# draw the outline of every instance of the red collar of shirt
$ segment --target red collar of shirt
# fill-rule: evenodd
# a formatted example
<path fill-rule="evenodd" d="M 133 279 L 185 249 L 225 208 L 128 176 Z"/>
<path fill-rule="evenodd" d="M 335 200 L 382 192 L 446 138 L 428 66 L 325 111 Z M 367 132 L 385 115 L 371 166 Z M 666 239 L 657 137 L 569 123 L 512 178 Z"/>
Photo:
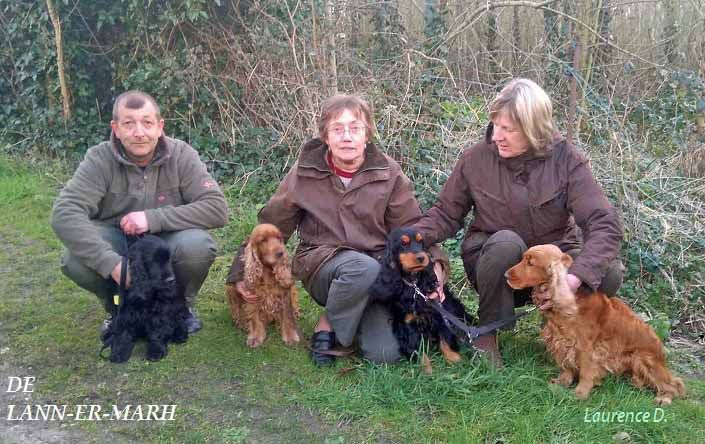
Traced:
<path fill-rule="evenodd" d="M 353 177 L 358 170 L 352 172 L 348 172 L 340 169 L 334 164 L 332 159 L 332 155 L 330 151 L 328 151 L 326 156 L 328 165 L 334 173 L 335 174 L 343 178 L 347 178 L 349 179 Z"/>

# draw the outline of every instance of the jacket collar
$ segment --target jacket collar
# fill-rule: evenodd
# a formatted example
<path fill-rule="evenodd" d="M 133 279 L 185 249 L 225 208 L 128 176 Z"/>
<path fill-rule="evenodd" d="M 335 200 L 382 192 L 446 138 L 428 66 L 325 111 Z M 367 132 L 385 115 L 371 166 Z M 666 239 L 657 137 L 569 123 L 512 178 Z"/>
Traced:
<path fill-rule="evenodd" d="M 326 161 L 326 156 L 328 149 L 328 145 L 319 138 L 314 138 L 303 145 L 298 163 L 299 168 L 312 169 L 324 175 L 333 175 Z M 365 149 L 365 159 L 362 164 L 356 175 L 367 171 L 374 170 L 389 169 L 388 163 L 383 153 L 372 142 L 368 142 Z"/>
<path fill-rule="evenodd" d="M 155 156 L 147 167 L 154 166 L 158 166 L 167 161 L 171 157 L 173 150 L 174 140 L 163 135 L 159 137 L 155 151 Z M 136 166 L 127 156 L 123 145 L 111 130 L 111 151 L 118 162 L 125 165 Z"/>

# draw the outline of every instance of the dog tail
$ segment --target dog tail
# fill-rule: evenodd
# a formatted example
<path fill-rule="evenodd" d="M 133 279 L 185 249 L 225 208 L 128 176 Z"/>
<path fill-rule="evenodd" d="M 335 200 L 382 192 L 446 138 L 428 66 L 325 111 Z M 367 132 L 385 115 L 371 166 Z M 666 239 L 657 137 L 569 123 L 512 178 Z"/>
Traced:
<path fill-rule="evenodd" d="M 686 394 L 685 386 L 682 379 L 674 376 L 671 373 L 665 366 L 665 362 L 657 357 L 649 356 L 639 358 L 634 364 L 632 377 L 634 384 L 638 387 L 648 386 L 653 388 L 657 391 L 656 402 L 661 405 L 670 405 L 673 398 L 683 398 Z"/>

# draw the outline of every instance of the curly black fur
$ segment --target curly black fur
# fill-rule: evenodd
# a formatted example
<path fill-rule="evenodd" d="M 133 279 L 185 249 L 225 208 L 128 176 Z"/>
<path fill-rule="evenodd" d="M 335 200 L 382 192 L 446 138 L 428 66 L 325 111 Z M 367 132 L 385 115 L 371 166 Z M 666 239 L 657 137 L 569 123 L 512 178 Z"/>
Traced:
<path fill-rule="evenodd" d="M 127 254 L 131 285 L 128 289 L 108 329 L 103 335 L 103 343 L 111 348 L 110 361 L 115 362 L 125 362 L 129 359 L 137 338 L 146 338 L 148 342 L 146 354 L 147 359 L 155 361 L 166 357 L 168 342 L 182 343 L 187 340 L 188 334 L 185 320 L 188 314 L 188 310 L 183 293 L 177 287 L 169 249 L 166 243 L 159 237 L 152 235 L 146 235 L 133 243 L 129 248 Z"/>
<path fill-rule="evenodd" d="M 417 271 L 407 271 L 400 260 L 402 254 L 423 264 L 426 254 L 420 234 L 410 228 L 399 228 L 389 233 L 379 275 L 369 289 L 371 300 L 381 302 L 388 306 L 391 314 L 393 331 L 399 343 L 401 353 L 410 359 L 418 350 L 423 341 L 437 344 L 442 338 L 454 352 L 459 350 L 459 339 L 440 314 L 405 282 L 414 283 L 423 294 L 428 295 L 436 289 L 438 282 L 430 260 L 424 268 Z M 462 321 L 468 323 L 474 319 L 467 312 L 462 303 L 454 296 L 446 284 L 444 288 L 445 299 L 441 306 Z"/>

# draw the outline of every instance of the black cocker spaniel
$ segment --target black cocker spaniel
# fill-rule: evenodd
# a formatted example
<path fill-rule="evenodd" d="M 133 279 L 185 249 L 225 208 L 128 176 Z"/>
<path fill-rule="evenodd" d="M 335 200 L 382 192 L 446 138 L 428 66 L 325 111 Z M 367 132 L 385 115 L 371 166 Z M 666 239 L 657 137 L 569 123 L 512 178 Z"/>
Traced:
<path fill-rule="evenodd" d="M 438 284 L 428 252 L 424 249 L 422 234 L 410 228 L 399 228 L 389 233 L 380 272 L 368 291 L 372 300 L 386 304 L 390 310 L 393 331 L 399 343 L 400 352 L 409 359 L 418 352 L 422 342 L 435 344 L 439 347 L 447 361 L 452 363 L 460 361 L 459 346 L 459 338 L 450 327 L 448 321 L 424 298 L 435 290 Z M 444 290 L 445 298 L 442 307 L 464 323 L 472 323 L 473 317 L 467 313 L 462 303 L 452 293 L 446 284 Z"/>
<path fill-rule="evenodd" d="M 187 326 L 185 320 L 189 313 L 183 293 L 177 286 L 169 249 L 165 241 L 155 235 L 147 235 L 138 239 L 128 247 L 127 256 L 131 285 L 124 294 L 119 296 L 117 309 L 112 321 L 102 336 L 104 347 L 111 347 L 110 361 L 117 363 L 125 362 L 129 359 L 137 339 L 144 337 L 147 341 L 146 358 L 153 361 L 159 360 L 167 355 L 167 346 L 169 342 L 181 343 L 186 341 L 188 336 Z"/>

